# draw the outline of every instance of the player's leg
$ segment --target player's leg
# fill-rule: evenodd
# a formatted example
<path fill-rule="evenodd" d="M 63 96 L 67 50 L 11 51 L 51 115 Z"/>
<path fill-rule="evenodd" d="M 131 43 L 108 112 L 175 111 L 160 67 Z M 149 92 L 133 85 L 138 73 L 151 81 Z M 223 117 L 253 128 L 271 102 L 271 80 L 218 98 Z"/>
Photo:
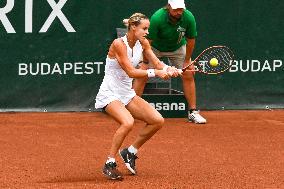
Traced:
<path fill-rule="evenodd" d="M 206 119 L 205 119 L 200 115 L 198 110 L 196 108 L 196 89 L 194 76 L 194 72 L 185 72 L 182 76 L 183 87 L 184 95 L 188 104 L 189 108 L 188 117 L 189 121 L 196 123 L 206 123 Z M 172 65 L 180 69 L 184 67 L 188 65 L 182 65 L 184 64 L 184 60 L 186 53 L 186 47 L 185 45 L 173 52 L 168 54 L 168 56 Z"/>
<path fill-rule="evenodd" d="M 161 129 L 164 122 L 164 119 L 158 111 L 153 108 L 150 104 L 140 97 L 136 95 L 133 99 L 126 107 L 133 116 L 135 118 L 146 122 L 146 124 L 140 131 L 136 139 L 132 145 L 131 146 L 120 151 L 120 154 L 125 163 L 126 167 L 128 168 L 131 173 L 136 174 L 135 161 L 136 157 L 137 158 L 136 154 L 139 148 L 147 141 L 160 129 Z"/>
<path fill-rule="evenodd" d="M 132 115 L 120 101 L 112 101 L 105 109 L 105 111 L 120 124 L 119 128 L 116 131 L 113 137 L 112 143 L 109 155 L 111 157 L 115 157 L 124 140 L 128 133 L 132 130 L 134 123 L 134 119 Z"/>
<path fill-rule="evenodd" d="M 112 102 L 106 106 L 105 111 L 112 117 L 120 124 L 120 126 L 114 134 L 108 158 L 103 168 L 103 174 L 105 174 L 108 178 L 113 179 L 121 179 L 122 177 L 121 173 L 116 169 L 117 163 L 116 165 L 115 157 L 124 140 L 127 135 L 131 130 L 133 127 L 134 123 L 134 119 L 130 113 L 120 101 L 114 101 Z"/>
<path fill-rule="evenodd" d="M 144 121 L 146 124 L 141 130 L 136 140 L 133 144 L 137 149 L 139 148 L 148 140 L 160 129 L 162 128 L 164 121 L 164 119 L 160 113 L 146 101 L 140 97 L 136 96 L 126 107 L 131 113 L 134 118 L 137 119 Z"/>

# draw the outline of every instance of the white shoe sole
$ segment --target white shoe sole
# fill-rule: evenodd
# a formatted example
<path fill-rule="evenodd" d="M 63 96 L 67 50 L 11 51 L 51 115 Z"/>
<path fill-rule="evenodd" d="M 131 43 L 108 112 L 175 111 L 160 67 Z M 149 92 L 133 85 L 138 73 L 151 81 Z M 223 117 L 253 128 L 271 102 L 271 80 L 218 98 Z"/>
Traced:
<path fill-rule="evenodd" d="M 206 122 L 197 122 L 191 119 L 188 119 L 188 121 L 196 124 L 206 124 Z"/>

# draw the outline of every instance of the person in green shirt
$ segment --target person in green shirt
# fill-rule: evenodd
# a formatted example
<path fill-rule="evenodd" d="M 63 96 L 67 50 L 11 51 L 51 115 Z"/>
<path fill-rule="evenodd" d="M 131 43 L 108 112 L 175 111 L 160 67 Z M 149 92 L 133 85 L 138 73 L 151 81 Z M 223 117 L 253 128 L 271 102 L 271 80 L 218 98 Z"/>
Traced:
<path fill-rule="evenodd" d="M 153 51 L 158 58 L 166 57 L 173 66 L 180 69 L 190 64 L 191 62 L 191 57 L 195 44 L 195 37 L 197 36 L 196 23 L 195 19 L 193 15 L 190 11 L 186 9 L 185 5 L 184 0 L 168 0 L 167 6 L 161 8 L 155 12 L 152 16 L 150 20 L 150 24 L 149 33 L 147 37 L 152 47 Z M 184 72 L 182 76 L 184 94 L 189 106 L 188 117 L 189 121 L 199 124 L 206 123 L 206 119 L 202 117 L 197 109 L 196 104 L 196 90 L 194 76 L 194 72 Z M 138 79 L 134 81 L 133 87 L 137 95 L 141 96 L 148 78 L 144 78 L 142 79 Z M 139 65 L 141 69 L 147 69 L 152 66 L 150 61 L 149 63 L 144 57 L 143 62 Z M 190 69 L 194 69 L 193 64 Z"/>

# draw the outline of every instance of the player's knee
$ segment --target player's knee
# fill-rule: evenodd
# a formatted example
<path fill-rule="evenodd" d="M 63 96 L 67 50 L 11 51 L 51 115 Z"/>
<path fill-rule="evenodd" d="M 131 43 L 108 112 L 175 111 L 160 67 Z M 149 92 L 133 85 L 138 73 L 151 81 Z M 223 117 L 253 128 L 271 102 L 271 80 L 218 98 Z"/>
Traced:
<path fill-rule="evenodd" d="M 160 116 L 156 118 L 155 121 L 154 125 L 156 126 L 156 130 L 157 128 L 158 130 L 162 128 L 164 124 L 164 118 L 161 116 Z"/>
<path fill-rule="evenodd" d="M 122 122 L 121 127 L 123 127 L 125 131 L 125 132 L 129 132 L 133 129 L 134 123 L 134 119 L 133 118 L 129 118 L 129 119 L 123 121 L 123 124 Z"/>

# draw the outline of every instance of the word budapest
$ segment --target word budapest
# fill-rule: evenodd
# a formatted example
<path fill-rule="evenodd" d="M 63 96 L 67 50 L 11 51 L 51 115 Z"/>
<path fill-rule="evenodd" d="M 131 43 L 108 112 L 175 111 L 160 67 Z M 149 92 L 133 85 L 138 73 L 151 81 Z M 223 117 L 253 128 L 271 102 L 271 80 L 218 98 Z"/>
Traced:
<path fill-rule="evenodd" d="M 274 72 L 279 70 L 283 70 L 284 66 L 283 65 L 282 60 L 274 60 L 270 61 L 266 60 L 263 62 L 262 62 L 258 60 L 240 60 L 238 61 L 234 61 L 229 71 L 231 72 L 235 72 L 239 71 L 244 72 Z"/>
<path fill-rule="evenodd" d="M 76 32 L 66 17 L 63 13 L 61 9 L 62 9 L 67 0 L 59 0 L 57 4 L 54 0 L 46 0 L 49 4 L 52 9 L 52 11 L 41 28 L 39 32 L 42 33 L 46 32 L 49 28 L 54 20 L 58 17 L 58 18 L 68 32 Z M 16 32 L 7 15 L 11 12 L 14 7 L 14 1 L 16 0 L 7 0 L 7 1 L 6 5 L 2 8 L 0 8 L 0 20 L 2 23 L 7 33 L 16 33 Z M 25 33 L 32 33 L 33 27 L 33 0 L 25 0 Z"/>
<path fill-rule="evenodd" d="M 103 65 L 103 62 L 85 62 L 87 63 L 80 62 L 77 62 L 73 63 L 60 63 L 62 64 L 56 63 L 52 64 L 48 63 L 33 63 L 35 64 L 29 63 L 30 64 L 24 63 L 19 63 L 18 71 L 18 75 L 22 76 L 29 75 L 34 75 L 32 76 L 39 75 L 63 75 L 70 74 L 79 75 L 88 74 L 86 75 L 97 73 L 95 74 L 100 74 L 101 72 L 101 65 Z"/>

